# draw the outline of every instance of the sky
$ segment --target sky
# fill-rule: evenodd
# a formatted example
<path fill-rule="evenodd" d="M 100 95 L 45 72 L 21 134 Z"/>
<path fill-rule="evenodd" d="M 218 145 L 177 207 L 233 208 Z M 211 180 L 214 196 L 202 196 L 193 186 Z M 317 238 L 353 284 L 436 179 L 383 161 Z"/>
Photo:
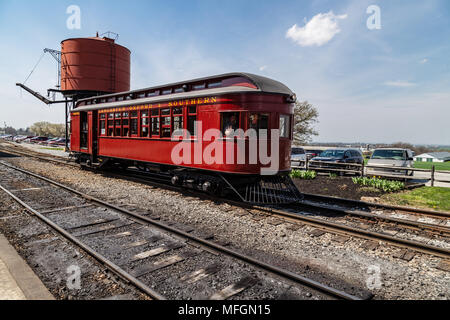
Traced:
<path fill-rule="evenodd" d="M 450 1 L 446 0 L 378 0 L 293 1 L 245 0 L 121 1 L 117 0 L 63 1 L 0 0 L 0 126 L 26 127 L 38 121 L 64 123 L 64 105 L 46 105 L 14 85 L 26 79 L 46 48 L 60 49 L 60 42 L 66 38 L 95 36 L 96 32 L 112 31 L 120 34 L 117 43 L 131 49 L 131 88 L 135 89 L 229 72 L 249 72 L 269 77 L 282 82 L 295 92 L 300 101 L 307 100 L 319 110 L 319 122 L 314 126 L 320 134 L 312 139 L 316 142 L 373 142 L 386 143 L 402 141 L 417 144 L 450 144 Z M 46 53 L 25 84 L 43 94 L 56 85 L 57 63 Z M 73 11 L 66 12 L 73 4 L 80 9 L 80 28 L 72 23 Z"/>

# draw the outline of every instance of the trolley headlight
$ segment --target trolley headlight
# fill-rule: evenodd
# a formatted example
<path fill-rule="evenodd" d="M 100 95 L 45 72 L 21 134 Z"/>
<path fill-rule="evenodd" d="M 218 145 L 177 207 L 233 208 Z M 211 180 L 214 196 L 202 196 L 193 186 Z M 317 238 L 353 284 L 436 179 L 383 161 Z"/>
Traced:
<path fill-rule="evenodd" d="M 296 94 L 293 94 L 287 98 L 287 102 L 291 103 L 295 103 L 297 100 Z"/>

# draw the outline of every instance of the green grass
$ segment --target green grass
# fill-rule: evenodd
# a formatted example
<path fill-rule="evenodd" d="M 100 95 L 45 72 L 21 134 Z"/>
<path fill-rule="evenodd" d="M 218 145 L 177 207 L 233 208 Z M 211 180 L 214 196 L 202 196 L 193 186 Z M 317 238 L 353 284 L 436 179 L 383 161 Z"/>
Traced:
<path fill-rule="evenodd" d="M 415 207 L 431 208 L 431 209 L 443 211 L 450 211 L 450 188 L 440 187 L 422 187 L 412 190 L 394 194 L 383 195 L 381 199 L 393 204 L 410 206 Z"/>
<path fill-rule="evenodd" d="M 415 160 L 414 164 L 414 168 L 423 169 L 429 169 L 431 170 L 433 164 L 435 166 L 435 170 L 450 170 L 450 161 L 448 162 L 439 163 L 429 162 L 416 162 Z"/>
<path fill-rule="evenodd" d="M 311 180 L 316 178 L 317 174 L 315 171 L 309 171 L 297 170 L 292 170 L 290 174 L 291 178 L 294 178 Z"/>
<path fill-rule="evenodd" d="M 386 179 L 371 178 L 365 177 L 353 177 L 352 180 L 354 184 L 358 184 L 363 186 L 366 187 L 371 187 L 382 190 L 385 192 L 396 192 L 400 190 L 404 189 L 405 185 L 403 182 L 386 180 Z"/>
<path fill-rule="evenodd" d="M 64 151 L 64 148 L 62 147 L 55 148 L 49 147 L 42 147 L 38 149 L 53 150 Z"/>

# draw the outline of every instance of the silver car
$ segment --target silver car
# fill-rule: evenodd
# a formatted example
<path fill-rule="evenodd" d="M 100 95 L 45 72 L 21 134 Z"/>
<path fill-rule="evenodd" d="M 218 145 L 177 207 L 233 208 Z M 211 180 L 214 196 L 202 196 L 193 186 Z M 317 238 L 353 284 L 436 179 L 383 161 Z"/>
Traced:
<path fill-rule="evenodd" d="M 304 166 L 306 161 L 306 153 L 304 149 L 302 148 L 297 147 L 293 147 L 291 153 L 291 164 L 293 165 Z"/>
<path fill-rule="evenodd" d="M 371 165 L 383 167 L 398 167 L 399 169 L 393 168 L 367 168 L 366 174 L 369 175 L 385 174 L 394 175 L 407 175 L 412 176 L 415 171 L 403 170 L 399 170 L 405 168 L 412 168 L 414 163 L 413 160 L 413 153 L 410 149 L 392 148 L 379 148 L 374 151 L 372 155 L 367 164 L 369 166 Z"/>

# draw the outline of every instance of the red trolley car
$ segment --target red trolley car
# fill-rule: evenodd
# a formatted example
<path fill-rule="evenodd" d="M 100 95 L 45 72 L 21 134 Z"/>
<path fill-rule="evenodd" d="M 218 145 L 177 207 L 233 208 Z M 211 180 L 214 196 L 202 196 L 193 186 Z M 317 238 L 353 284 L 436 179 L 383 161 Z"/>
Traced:
<path fill-rule="evenodd" d="M 257 202 L 278 202 L 274 191 L 296 193 L 289 178 L 294 103 L 296 98 L 294 93 L 280 82 L 264 77 L 246 73 L 232 73 L 126 92 L 92 97 L 78 101 L 71 113 L 71 151 L 78 163 L 84 166 L 99 168 L 112 165 L 131 166 L 147 171 L 155 171 L 167 174 L 174 184 L 184 185 L 214 193 L 223 192 L 230 189 L 246 201 Z M 257 138 L 251 139 L 246 134 L 250 128 L 256 130 Z M 271 176 L 261 174 L 270 167 Z M 255 157 L 255 151 L 259 156 L 264 153 L 265 157 Z M 181 132 L 177 137 L 172 137 L 175 132 Z M 254 139 L 257 145 L 251 145 Z"/>

